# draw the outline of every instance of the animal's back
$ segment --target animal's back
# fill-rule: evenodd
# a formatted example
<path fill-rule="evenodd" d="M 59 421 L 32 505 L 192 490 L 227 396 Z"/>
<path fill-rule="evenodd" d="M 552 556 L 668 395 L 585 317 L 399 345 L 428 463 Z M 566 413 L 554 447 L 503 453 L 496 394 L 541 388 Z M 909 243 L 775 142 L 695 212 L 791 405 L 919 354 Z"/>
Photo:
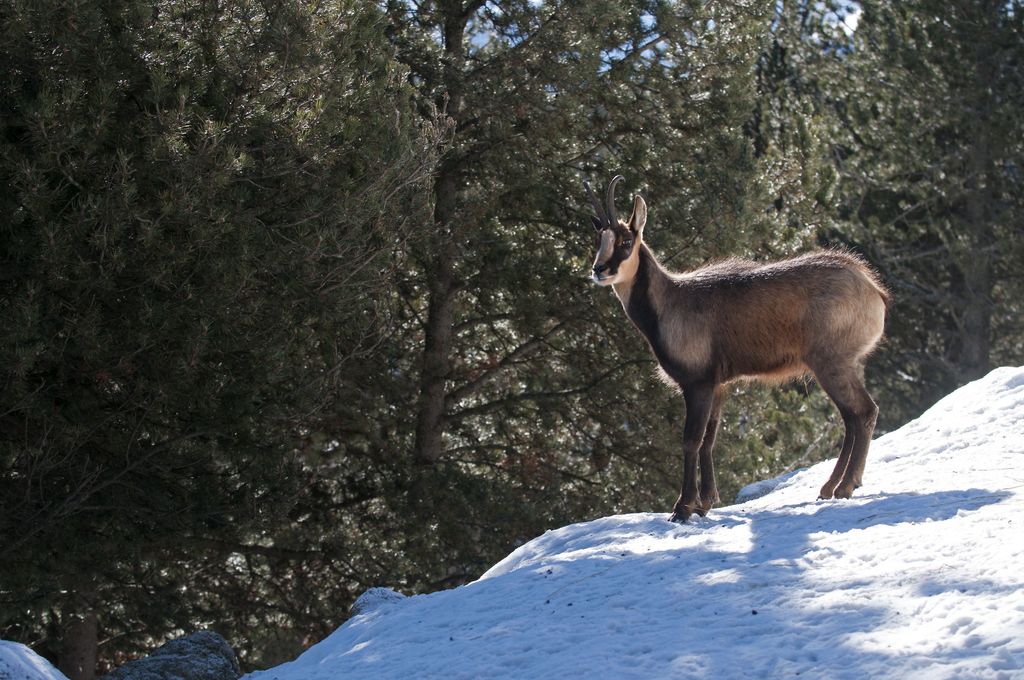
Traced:
<path fill-rule="evenodd" d="M 736 259 L 727 260 L 678 276 L 679 284 L 687 289 L 713 328 L 714 350 L 723 379 L 746 376 L 774 379 L 784 379 L 806 373 L 810 364 L 833 356 L 856 361 L 872 350 L 882 335 L 888 294 L 868 266 L 857 257 L 840 251 L 817 251 L 785 260 L 762 264 Z"/>

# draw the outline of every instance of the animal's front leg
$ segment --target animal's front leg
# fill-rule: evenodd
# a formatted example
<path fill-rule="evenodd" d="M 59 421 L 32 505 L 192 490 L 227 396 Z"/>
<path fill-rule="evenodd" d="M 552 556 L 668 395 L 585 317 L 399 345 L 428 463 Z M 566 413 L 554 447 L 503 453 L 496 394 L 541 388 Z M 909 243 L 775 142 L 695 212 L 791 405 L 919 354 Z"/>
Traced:
<path fill-rule="evenodd" d="M 686 406 L 686 415 L 683 439 L 683 469 L 682 486 L 679 498 L 676 502 L 670 520 L 676 522 L 684 522 L 695 512 L 704 513 L 698 490 L 698 457 L 713 406 L 714 384 L 701 384 L 683 389 Z"/>
<path fill-rule="evenodd" d="M 700 487 L 699 496 L 700 500 L 696 512 L 702 516 L 706 515 L 716 503 L 720 503 L 720 498 L 717 488 L 713 459 L 713 449 L 716 438 L 724 395 L 724 387 L 720 384 L 715 390 L 710 414 L 701 446 L 699 450 Z"/>

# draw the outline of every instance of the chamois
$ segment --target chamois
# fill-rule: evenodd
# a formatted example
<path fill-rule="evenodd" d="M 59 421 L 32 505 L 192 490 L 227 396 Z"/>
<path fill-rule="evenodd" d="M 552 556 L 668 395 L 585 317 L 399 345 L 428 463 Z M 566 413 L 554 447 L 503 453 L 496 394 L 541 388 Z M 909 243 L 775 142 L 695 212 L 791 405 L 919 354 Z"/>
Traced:
<path fill-rule="evenodd" d="M 613 192 L 623 176 L 616 176 L 610 181 L 603 208 L 587 182 L 583 182 L 596 214 L 597 252 L 592 271 L 593 282 L 612 287 L 627 315 L 647 341 L 667 381 L 680 387 L 685 403 L 682 488 L 670 519 L 684 523 L 694 511 L 703 517 L 719 500 L 712 455 L 726 384 L 741 378 L 777 382 L 812 374 L 837 407 L 844 421 L 845 433 L 838 462 L 818 498 L 849 498 L 860 484 L 879 409 L 863 385 L 863 362 L 881 339 L 890 295 L 867 264 L 854 255 L 836 250 L 822 250 L 767 264 L 732 258 L 683 273 L 665 271 L 642 239 L 648 206 L 640 195 L 635 196 L 632 214 L 626 223 L 617 218 Z"/>

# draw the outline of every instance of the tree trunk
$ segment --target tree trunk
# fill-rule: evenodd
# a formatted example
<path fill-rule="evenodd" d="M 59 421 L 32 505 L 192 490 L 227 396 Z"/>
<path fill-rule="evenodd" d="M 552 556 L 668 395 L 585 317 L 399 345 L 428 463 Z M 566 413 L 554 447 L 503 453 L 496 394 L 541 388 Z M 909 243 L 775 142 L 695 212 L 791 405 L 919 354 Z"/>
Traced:
<path fill-rule="evenodd" d="M 429 464 L 438 460 L 443 451 L 443 441 L 446 391 L 452 345 L 456 291 L 454 278 L 455 252 L 450 231 L 445 229 L 448 206 L 454 203 L 455 183 L 451 175 L 441 175 L 436 182 L 435 229 L 443 230 L 439 247 L 431 267 L 427 271 L 429 296 L 421 371 L 415 446 L 416 462 Z"/>
<path fill-rule="evenodd" d="M 58 669 L 71 680 L 95 680 L 98 655 L 98 618 L 95 612 L 91 612 L 82 617 L 71 615 L 64 627 L 62 647 L 58 662 Z"/>
<path fill-rule="evenodd" d="M 963 270 L 966 306 L 961 319 L 961 353 L 959 363 L 960 378 L 964 383 L 984 376 L 990 370 L 990 333 L 992 310 L 991 292 L 992 288 L 992 274 L 991 255 L 979 253 L 975 261 L 966 262 Z"/>
<path fill-rule="evenodd" d="M 417 423 L 414 456 L 418 463 L 432 464 L 443 454 L 443 438 L 445 427 L 445 400 L 448 375 L 450 370 L 456 297 L 458 290 L 455 274 L 457 251 L 457 204 L 460 172 L 456 164 L 449 162 L 442 167 L 434 186 L 435 196 L 433 226 L 437 246 L 427 270 L 429 296 L 419 390 Z M 457 2 L 448 7 L 444 23 L 444 111 L 458 124 L 462 106 L 463 48 L 464 32 L 470 13 Z"/>
<path fill-rule="evenodd" d="M 995 237 L 992 222 L 992 206 L 996 198 L 992 194 L 993 176 L 992 132 L 993 120 L 992 92 L 987 87 L 994 77 L 994 61 L 991 44 L 980 40 L 976 48 L 977 87 L 974 92 L 969 129 L 968 171 L 965 213 L 966 233 L 969 250 L 960 264 L 964 289 L 962 298 L 964 306 L 960 324 L 961 350 L 958 365 L 960 381 L 967 382 L 984 376 L 990 369 L 990 339 L 992 312 L 993 272 Z M 998 4 L 992 3 L 981 10 L 983 21 L 978 21 L 997 33 L 999 11 Z"/>

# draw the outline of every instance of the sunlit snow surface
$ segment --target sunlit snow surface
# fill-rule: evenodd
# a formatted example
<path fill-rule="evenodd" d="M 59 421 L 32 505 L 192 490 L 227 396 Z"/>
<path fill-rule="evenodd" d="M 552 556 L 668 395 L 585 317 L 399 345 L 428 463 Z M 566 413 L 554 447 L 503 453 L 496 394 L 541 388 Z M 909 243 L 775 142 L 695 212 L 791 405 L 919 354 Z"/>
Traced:
<path fill-rule="evenodd" d="M 246 677 L 250 680 L 340 680 L 344 678 L 785 678 L 1024 678 L 1024 368 L 1003 368 L 943 399 L 919 419 L 873 443 L 862 488 L 851 501 L 814 500 L 834 462 L 828 461 L 793 475 L 768 494 L 743 504 L 722 508 L 682 526 L 667 522 L 667 512 L 608 517 L 548 532 L 514 551 L 472 584 L 452 590 L 387 602 L 355 617 L 293 662 Z"/>

